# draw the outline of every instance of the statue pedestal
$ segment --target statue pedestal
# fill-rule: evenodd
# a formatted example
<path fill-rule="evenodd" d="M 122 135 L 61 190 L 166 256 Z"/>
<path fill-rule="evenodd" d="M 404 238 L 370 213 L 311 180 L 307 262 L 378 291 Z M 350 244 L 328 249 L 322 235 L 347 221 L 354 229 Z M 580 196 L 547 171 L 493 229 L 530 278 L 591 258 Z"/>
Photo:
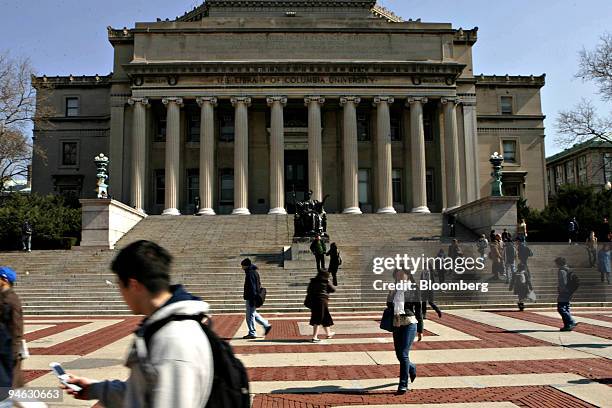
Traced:
<path fill-rule="evenodd" d="M 81 199 L 80 202 L 82 206 L 82 234 L 81 247 L 91 247 L 103 249 L 113 249 L 117 241 L 143 219 L 147 216 L 146 214 L 115 200 L 109 199 Z"/>

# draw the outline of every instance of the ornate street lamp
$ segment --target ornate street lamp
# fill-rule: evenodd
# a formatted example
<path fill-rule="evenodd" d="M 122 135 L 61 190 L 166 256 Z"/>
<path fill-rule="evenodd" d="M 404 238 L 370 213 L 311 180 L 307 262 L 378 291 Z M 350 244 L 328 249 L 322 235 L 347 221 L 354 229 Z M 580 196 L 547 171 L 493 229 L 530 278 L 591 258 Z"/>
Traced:
<path fill-rule="evenodd" d="M 501 182 L 502 174 L 502 168 L 503 156 L 497 152 L 493 152 L 495 153 L 490 157 L 490 161 L 493 167 L 493 172 L 490 174 L 493 178 L 492 184 L 492 189 L 491 196 L 495 197 L 499 197 L 503 196 L 502 189 L 502 180 Z"/>
<path fill-rule="evenodd" d="M 94 160 L 97 170 L 97 189 L 96 187 L 97 198 L 108 198 L 108 186 L 106 183 L 108 179 L 108 172 L 107 168 L 109 163 L 109 159 L 101 152 L 100 155 L 96 156 Z"/>

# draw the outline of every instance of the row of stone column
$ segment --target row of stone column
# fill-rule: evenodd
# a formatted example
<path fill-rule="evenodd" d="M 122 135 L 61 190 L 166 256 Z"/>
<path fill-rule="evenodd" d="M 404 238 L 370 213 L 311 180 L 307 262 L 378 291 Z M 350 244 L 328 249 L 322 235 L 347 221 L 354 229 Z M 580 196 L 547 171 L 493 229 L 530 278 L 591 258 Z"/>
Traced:
<path fill-rule="evenodd" d="M 377 171 L 378 213 L 395 213 L 392 194 L 392 166 L 390 105 L 394 103 L 394 98 L 389 96 L 374 97 L 373 105 L 377 108 L 376 130 Z M 358 148 L 356 107 L 362 100 L 355 96 L 340 97 L 340 104 L 343 108 L 343 189 L 344 193 L 343 214 L 360 214 L 358 198 Z M 288 99 L 283 96 L 271 96 L 266 99 L 271 111 L 270 151 L 270 214 L 277 215 L 285 214 L 284 160 L 284 126 L 283 111 Z M 179 96 L 161 99 L 167 108 L 165 174 L 165 206 L 164 215 L 179 215 L 180 109 L 184 102 Z M 235 109 L 234 164 L 234 215 L 250 215 L 248 205 L 248 108 L 251 104 L 251 97 L 231 97 L 231 102 Z M 428 213 L 426 190 L 426 170 L 423 113 L 423 104 L 427 103 L 426 97 L 409 97 L 406 102 L 411 117 L 410 139 L 411 147 L 413 212 Z M 214 108 L 217 104 L 217 97 L 197 97 L 197 102 L 201 108 L 200 175 L 201 215 L 215 215 L 213 203 L 214 151 L 215 147 L 214 126 Z M 134 106 L 132 149 L 133 154 L 131 205 L 138 210 L 144 212 L 144 200 L 146 157 L 146 108 L 150 102 L 145 98 L 130 98 L 129 103 Z M 446 172 L 447 209 L 460 206 L 459 183 L 459 153 L 456 112 L 456 99 L 445 98 L 441 100 L 444 107 L 445 133 L 444 137 Z M 313 199 L 322 200 L 322 172 L 321 107 L 326 101 L 323 96 L 308 96 L 304 99 L 308 110 L 308 152 L 309 186 L 313 193 Z"/>

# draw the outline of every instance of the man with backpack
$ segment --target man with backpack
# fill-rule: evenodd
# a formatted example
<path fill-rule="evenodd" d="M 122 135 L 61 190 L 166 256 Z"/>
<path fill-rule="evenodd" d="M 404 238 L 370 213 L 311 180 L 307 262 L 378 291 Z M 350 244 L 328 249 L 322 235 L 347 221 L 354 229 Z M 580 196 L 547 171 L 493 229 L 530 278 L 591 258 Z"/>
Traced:
<path fill-rule="evenodd" d="M 577 324 L 571 315 L 570 310 L 570 303 L 574 292 L 578 289 L 580 282 L 576 274 L 568 267 L 566 259 L 562 257 L 555 258 L 555 263 L 558 268 L 558 288 L 557 309 L 559 314 L 560 314 L 564 324 L 560 331 L 571 331 L 575 328 Z"/>
<path fill-rule="evenodd" d="M 117 276 L 117 284 L 126 303 L 135 315 L 144 315 L 145 317 L 135 333 L 135 339 L 125 365 L 131 370 L 127 381 L 114 380 L 98 381 L 71 375 L 68 382 L 83 388 L 78 392 L 61 386 L 76 398 L 84 400 L 97 399 L 107 408 L 149 407 L 160 408 L 173 407 L 196 408 L 225 405 L 214 404 L 213 373 L 216 383 L 217 377 L 215 370 L 217 355 L 213 361 L 212 341 L 200 323 L 208 311 L 207 304 L 184 290 L 180 285 L 171 286 L 169 273 L 172 257 L 165 249 L 150 241 L 137 241 L 122 249 L 112 263 L 111 268 Z"/>
<path fill-rule="evenodd" d="M 245 273 L 245 277 L 243 297 L 245 301 L 246 311 L 246 321 L 249 333 L 242 338 L 249 340 L 258 338 L 255 324 L 256 322 L 264 327 L 265 336 L 269 333 L 272 327 L 267 320 L 262 317 L 257 311 L 257 308 L 262 306 L 265 299 L 266 290 L 261 287 L 260 277 L 257 266 L 253 264 L 248 257 L 241 262 L 241 266 Z"/>

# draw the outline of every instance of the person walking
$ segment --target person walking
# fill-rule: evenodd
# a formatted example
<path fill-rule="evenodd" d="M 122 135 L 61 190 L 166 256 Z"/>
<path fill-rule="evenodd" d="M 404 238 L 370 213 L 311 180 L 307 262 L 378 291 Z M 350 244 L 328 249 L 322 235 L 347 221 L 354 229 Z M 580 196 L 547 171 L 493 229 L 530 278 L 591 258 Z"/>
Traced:
<path fill-rule="evenodd" d="M 150 407 L 168 407 L 197 408 L 206 406 L 212 391 L 214 374 L 214 363 L 211 344 L 200 323 L 202 316 L 209 314 L 208 304 L 187 292 L 181 285 L 171 285 L 170 271 L 173 258 L 165 249 L 150 241 L 137 241 L 122 249 L 111 264 L 111 269 L 116 275 L 120 293 L 133 314 L 145 316 L 135 333 L 135 338 L 125 364 L 131 371 L 127 381 L 115 380 L 98 381 L 69 374 L 68 383 L 82 387 L 79 392 L 62 385 L 63 389 L 78 400 L 99 400 L 102 405 L 109 408 Z"/>
<path fill-rule="evenodd" d="M 393 309 L 393 331 L 394 349 L 398 360 L 400 364 L 399 382 L 397 394 L 401 395 L 406 393 L 408 389 L 408 380 L 414 382 L 417 376 L 416 365 L 410 361 L 409 355 L 411 347 L 416 336 L 421 342 L 424 325 L 422 316 L 420 292 L 416 284 L 416 290 L 394 290 L 389 292 L 387 299 L 387 307 Z M 413 276 L 408 274 L 404 270 L 396 269 L 394 272 L 395 283 L 412 281 L 413 285 L 415 282 Z"/>
<path fill-rule="evenodd" d="M 528 237 L 526 220 L 523 218 L 518 225 L 517 230 L 517 238 L 518 238 L 520 242 L 526 242 L 527 237 L 527 235 Z"/>
<path fill-rule="evenodd" d="M 596 236 L 594 231 L 591 231 L 586 241 L 586 247 L 589 258 L 589 262 L 591 269 L 597 265 L 597 259 L 598 239 Z"/>
<path fill-rule="evenodd" d="M 23 314 L 21 302 L 13 287 L 17 277 L 16 272 L 12 269 L 3 265 L 0 269 L 0 320 L 1 318 L 0 331 L 0 402 L 8 398 L 8 390 L 22 388 L 25 384 L 22 369 L 22 360 L 28 355 L 25 347 Z"/>
<path fill-rule="evenodd" d="M 443 248 L 441 248 L 437 254 L 436 257 L 435 264 L 437 272 L 438 277 L 438 281 L 441 283 L 445 282 L 446 269 L 445 264 L 445 260 L 447 257 L 445 253 Z"/>
<path fill-rule="evenodd" d="M 31 244 L 33 232 L 33 229 L 28 219 L 23 223 L 22 228 L 22 250 L 24 251 L 31 252 Z"/>
<path fill-rule="evenodd" d="M 575 217 L 573 217 L 569 222 L 567 227 L 568 231 L 568 241 L 570 245 L 577 243 L 578 234 L 579 230 L 579 225 Z"/>
<path fill-rule="evenodd" d="M 241 262 L 241 266 L 245 273 L 245 278 L 243 296 L 245 301 L 246 313 L 246 322 L 248 329 L 248 334 L 243 337 L 243 339 L 256 339 L 257 337 L 256 327 L 255 322 L 264 328 L 264 336 L 268 334 L 272 327 L 269 322 L 260 315 L 257 311 L 257 302 L 260 301 L 261 287 L 260 277 L 257 266 L 253 264 L 249 258 L 246 258 Z"/>
<path fill-rule="evenodd" d="M 609 221 L 607 217 L 604 217 L 603 220 L 599 226 L 598 230 L 598 234 L 597 237 L 599 242 L 610 242 L 610 228 Z"/>
<path fill-rule="evenodd" d="M 561 257 L 555 258 L 555 263 L 558 268 L 558 287 L 557 308 L 558 312 L 561 316 L 563 322 L 563 326 L 559 331 L 571 331 L 575 328 L 577 324 L 571 315 L 570 308 L 571 299 L 578 285 L 577 280 L 573 271 L 572 272 L 567 264 L 566 258 Z"/>
<path fill-rule="evenodd" d="M 449 236 L 451 237 L 455 237 L 456 235 L 456 221 L 457 219 L 455 213 L 450 213 L 452 214 L 448 214 L 447 219 L 449 230 Z"/>
<path fill-rule="evenodd" d="M 326 246 L 322 239 L 320 235 L 317 234 L 312 242 L 310 246 L 310 250 L 316 258 L 317 271 L 321 272 L 326 270 L 325 265 L 325 255 L 327 251 Z"/>
<path fill-rule="evenodd" d="M 494 241 L 491 242 L 490 256 L 492 263 L 492 274 L 494 280 L 499 280 L 500 274 L 503 274 L 504 270 L 504 266 L 503 261 L 504 261 L 503 250 L 501 242 L 501 235 L 497 234 Z"/>
<path fill-rule="evenodd" d="M 520 311 L 523 311 L 525 307 L 525 301 L 535 301 L 535 294 L 533 290 L 530 273 L 525 265 L 521 263 L 518 266 L 516 273 L 512 275 L 512 279 L 510 282 L 509 290 L 514 292 L 517 296 L 518 300 L 517 304 Z"/>
<path fill-rule="evenodd" d="M 495 230 L 491 230 L 490 233 L 489 238 L 489 242 L 492 243 L 495 241 L 495 238 L 497 234 Z"/>
<path fill-rule="evenodd" d="M 529 272 L 528 262 L 529 258 L 533 256 L 533 252 L 532 251 L 528 246 L 526 241 L 519 241 L 518 243 L 517 256 L 518 254 L 519 263 L 525 266 L 525 267 Z"/>
<path fill-rule="evenodd" d="M 307 300 L 305 302 L 311 311 L 310 324 L 313 328 L 313 333 L 311 341 L 316 343 L 321 341 L 318 337 L 321 325 L 324 328 L 327 338 L 330 339 L 336 334 L 330 330 L 334 323 L 332 317 L 329 311 L 329 294 L 335 292 L 335 287 L 329 283 L 329 272 L 325 271 L 319 271 L 316 277 L 312 278 L 307 289 Z"/>
<path fill-rule="evenodd" d="M 598 268 L 601 275 L 601 282 L 604 282 L 604 278 L 609 286 L 611 282 L 612 264 L 611 266 L 612 260 L 612 254 L 610 244 L 606 243 L 601 247 L 603 248 L 599 251 L 598 258 Z"/>
<path fill-rule="evenodd" d="M 482 234 L 479 239 L 478 239 L 476 244 L 478 252 L 479 252 L 480 256 L 483 260 L 487 258 L 486 254 L 486 250 L 489 246 L 489 242 L 486 238 L 485 234 Z"/>
<path fill-rule="evenodd" d="M 512 280 L 512 276 L 516 269 L 516 252 L 514 244 L 512 241 L 506 241 L 504 244 L 504 271 L 507 284 Z"/>
<path fill-rule="evenodd" d="M 326 255 L 330 257 L 328 271 L 332 275 L 333 286 L 338 286 L 337 274 L 339 267 L 342 263 L 342 259 L 339 251 L 335 242 L 330 244 L 330 248 Z"/>
<path fill-rule="evenodd" d="M 453 268 L 456 262 L 457 258 L 463 258 L 464 254 L 462 249 L 459 245 L 459 241 L 457 239 L 453 239 L 448 251 L 448 257 L 452 259 L 453 261 Z M 452 275 L 451 280 L 455 277 Z M 453 270 L 455 273 L 454 268 Z"/>
<path fill-rule="evenodd" d="M 419 286 L 421 289 L 421 282 L 426 281 L 428 290 L 421 290 L 421 305 L 422 317 L 425 321 L 427 310 L 428 303 L 437 314 L 440 319 L 442 317 L 442 313 L 439 307 L 435 303 L 434 294 L 434 290 L 430 289 L 430 284 L 435 282 L 433 271 L 433 266 L 431 262 L 421 271 Z"/>

